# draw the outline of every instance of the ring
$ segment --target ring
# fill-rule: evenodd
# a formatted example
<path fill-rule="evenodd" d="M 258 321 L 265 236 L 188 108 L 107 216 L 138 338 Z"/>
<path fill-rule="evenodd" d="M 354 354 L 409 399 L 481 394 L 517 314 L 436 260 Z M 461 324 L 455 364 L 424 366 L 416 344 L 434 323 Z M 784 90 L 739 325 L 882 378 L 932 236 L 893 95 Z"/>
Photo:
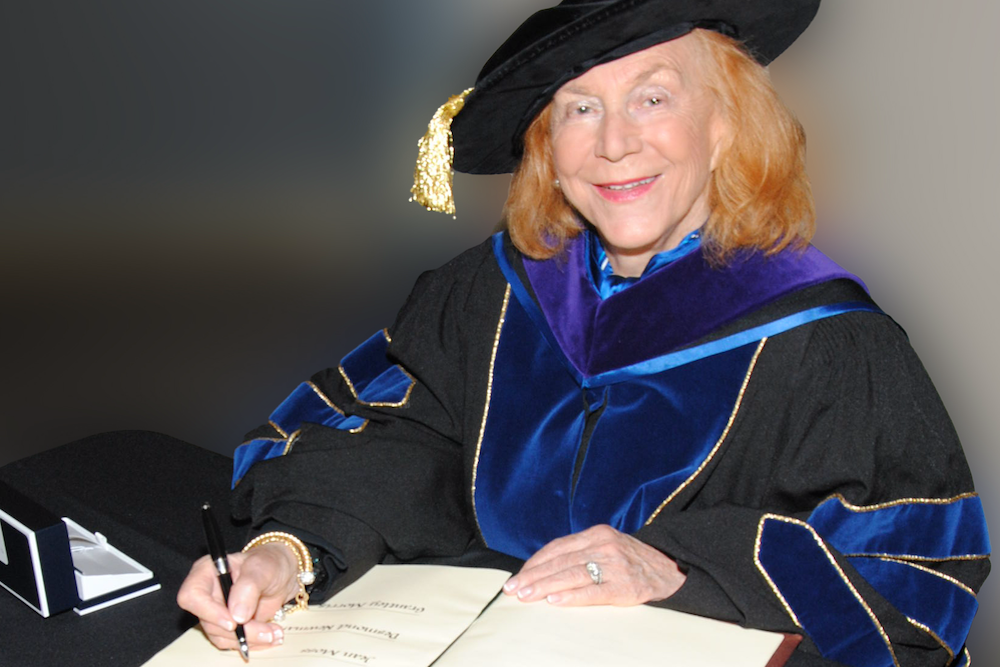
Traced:
<path fill-rule="evenodd" d="M 602 571 L 599 565 L 593 561 L 586 562 L 586 569 L 591 579 L 595 585 L 600 585 L 603 581 Z"/>

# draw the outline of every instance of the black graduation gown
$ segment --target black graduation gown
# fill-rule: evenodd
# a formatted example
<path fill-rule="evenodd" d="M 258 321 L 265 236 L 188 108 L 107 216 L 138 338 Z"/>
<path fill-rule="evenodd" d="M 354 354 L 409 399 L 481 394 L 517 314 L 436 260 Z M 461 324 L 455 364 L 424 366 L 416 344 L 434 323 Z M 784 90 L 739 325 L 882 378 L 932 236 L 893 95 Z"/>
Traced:
<path fill-rule="evenodd" d="M 900 509 L 916 512 L 895 519 L 906 533 L 928 518 L 919 511 L 956 510 L 944 519 L 968 523 L 969 507 L 958 517 L 957 505 L 978 502 L 961 446 L 939 397 L 901 329 L 882 313 L 857 311 L 802 324 L 760 343 L 719 447 L 671 501 L 632 534 L 676 560 L 688 577 L 681 590 L 658 605 L 755 627 L 805 635 L 789 665 L 870 664 L 939 665 L 964 663 L 961 632 L 947 641 L 913 616 L 911 599 L 900 610 L 858 571 L 882 560 L 874 553 L 842 553 L 807 521 L 855 533 L 860 521 Z M 420 278 L 391 328 L 372 339 L 385 348 L 385 382 L 399 389 L 394 400 L 372 400 L 345 366 L 316 373 L 307 389 L 336 413 L 333 427 L 303 419 L 295 432 L 272 421 L 247 435 L 247 441 L 275 443 L 284 455 L 255 463 L 235 487 L 233 507 L 236 518 L 249 518 L 255 531 L 288 528 L 321 549 L 329 575 L 322 596 L 356 578 L 375 562 L 440 561 L 484 552 L 485 540 L 476 515 L 474 486 L 502 321 L 511 292 L 489 241 Z M 856 284 L 838 279 L 803 289 L 774 301 L 704 336 L 697 343 L 716 340 L 822 303 L 870 300 Z M 961 553 L 962 543 L 908 563 L 923 574 L 962 588 L 965 598 L 979 588 L 990 568 L 985 553 Z M 869 638 L 855 638 L 848 649 L 823 649 L 858 619 L 822 617 L 825 604 L 838 596 L 863 616 Z M 522 260 L 507 241 L 504 252 L 524 284 L 528 284 Z M 946 539 L 933 532 L 920 537 L 920 549 Z M 972 532 L 986 533 L 974 515 Z M 867 654 L 874 640 L 880 656 Z"/>

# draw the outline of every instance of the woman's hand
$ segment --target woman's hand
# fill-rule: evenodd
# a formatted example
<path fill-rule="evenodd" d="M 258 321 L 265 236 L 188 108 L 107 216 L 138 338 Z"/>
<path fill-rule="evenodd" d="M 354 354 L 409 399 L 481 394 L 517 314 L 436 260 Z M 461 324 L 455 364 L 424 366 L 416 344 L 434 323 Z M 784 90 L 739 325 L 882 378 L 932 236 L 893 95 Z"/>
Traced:
<path fill-rule="evenodd" d="M 234 630 L 237 623 L 242 623 L 251 650 L 282 644 L 283 632 L 280 626 L 270 621 L 276 611 L 299 591 L 297 580 L 298 565 L 290 549 L 281 544 L 264 544 L 245 553 L 229 554 L 228 559 L 233 582 L 227 607 L 224 601 L 218 575 L 210 558 L 205 556 L 196 561 L 177 594 L 178 605 L 198 617 L 204 631 L 212 643 L 220 649 L 239 649 Z"/>
<path fill-rule="evenodd" d="M 504 592 L 526 602 L 545 599 L 552 604 L 567 606 L 595 605 L 599 604 L 627 606 L 665 599 L 677 591 L 687 578 L 674 561 L 656 549 L 607 525 L 599 525 L 583 531 L 553 540 L 532 556 L 515 576 L 504 585 Z M 588 569 L 588 563 L 595 563 L 601 574 L 601 584 L 596 584 Z"/>

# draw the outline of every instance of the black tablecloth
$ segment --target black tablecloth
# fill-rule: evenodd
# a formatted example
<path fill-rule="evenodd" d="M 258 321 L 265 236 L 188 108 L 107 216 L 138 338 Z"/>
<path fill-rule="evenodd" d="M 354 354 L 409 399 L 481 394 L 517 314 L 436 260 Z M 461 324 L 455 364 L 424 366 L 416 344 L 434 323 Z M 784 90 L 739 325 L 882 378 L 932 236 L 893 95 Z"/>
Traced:
<path fill-rule="evenodd" d="M 67 516 L 89 530 L 104 533 L 112 544 L 154 571 L 162 586 L 161 590 L 80 617 L 72 611 L 45 619 L 0 587 L 0 664 L 4 667 L 34 667 L 67 663 L 76 667 L 140 665 L 195 623 L 195 619 L 176 607 L 175 595 L 193 560 L 206 553 L 199 509 L 205 500 L 212 502 L 230 549 L 242 544 L 245 531 L 228 522 L 228 496 L 232 459 L 163 435 L 136 430 L 98 435 L 0 467 L 0 479 L 58 516 Z"/>

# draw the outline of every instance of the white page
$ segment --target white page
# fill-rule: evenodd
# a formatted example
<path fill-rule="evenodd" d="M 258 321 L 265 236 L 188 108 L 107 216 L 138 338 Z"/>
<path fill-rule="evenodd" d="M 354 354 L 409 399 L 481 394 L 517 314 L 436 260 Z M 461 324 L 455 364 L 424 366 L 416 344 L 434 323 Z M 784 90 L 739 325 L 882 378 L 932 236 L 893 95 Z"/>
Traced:
<path fill-rule="evenodd" d="M 764 667 L 782 642 L 781 634 L 744 629 L 729 623 L 642 605 L 630 607 L 597 606 L 576 608 L 555 607 L 544 602 L 522 603 L 513 597 L 501 595 L 451 648 L 435 663 L 433 667 L 552 667 L 556 665 L 572 665 L 576 667 L 646 667 L 653 665 L 712 667 Z"/>
<path fill-rule="evenodd" d="M 375 667 L 493 667 L 551 667 L 555 665 L 634 667 L 656 664 L 707 667 L 764 667 L 782 642 L 783 635 L 740 628 L 732 624 L 647 606 L 562 608 L 542 602 L 525 603 L 501 594 L 477 620 L 476 616 L 496 594 L 509 574 L 501 571 L 424 565 L 390 565 L 377 567 L 323 605 L 290 615 L 283 624 L 286 632 L 285 646 L 252 652 L 252 662 L 300 667 L 336 667 L 346 665 L 367 665 Z M 154 657 L 145 667 L 233 667 L 243 663 L 236 651 L 217 651 L 196 627 Z M 468 627 L 464 634 L 435 662 L 436 658 Z"/>
<path fill-rule="evenodd" d="M 285 632 L 285 645 L 251 653 L 252 661 L 275 665 L 293 664 L 297 667 L 351 665 L 370 665 L 380 667 L 420 667 L 428 665 L 460 635 L 497 593 L 510 574 L 499 570 L 420 565 L 382 565 L 376 567 L 324 604 L 291 614 L 282 622 Z M 222 667 L 243 664 L 237 651 L 217 651 L 196 626 L 149 661 L 146 667 Z"/>

